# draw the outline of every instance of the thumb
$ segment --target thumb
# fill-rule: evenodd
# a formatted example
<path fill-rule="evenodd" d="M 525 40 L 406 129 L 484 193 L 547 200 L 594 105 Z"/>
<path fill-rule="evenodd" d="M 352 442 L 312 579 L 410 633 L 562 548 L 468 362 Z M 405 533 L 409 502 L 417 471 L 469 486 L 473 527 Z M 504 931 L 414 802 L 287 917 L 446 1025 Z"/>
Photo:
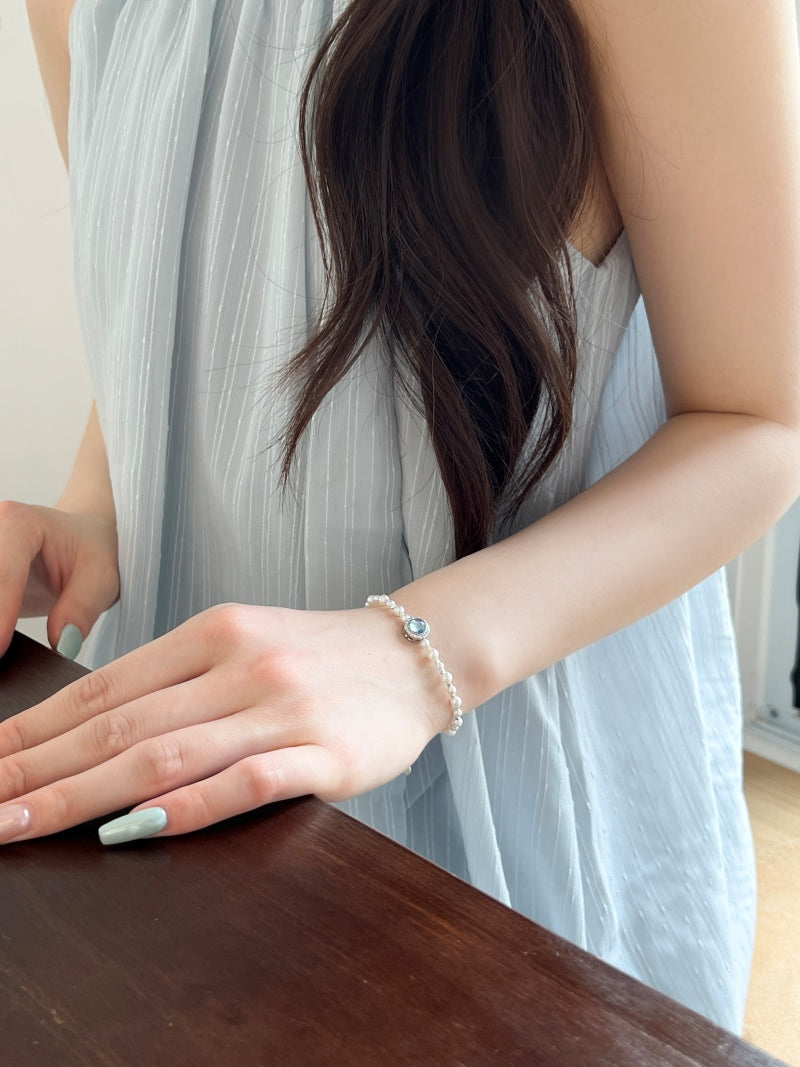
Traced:
<path fill-rule="evenodd" d="M 68 659 L 73 660 L 79 655 L 82 645 L 100 614 L 109 606 L 101 590 L 92 591 L 84 581 L 73 580 L 64 589 L 50 611 L 47 624 L 47 633 L 50 644 L 58 653 Z"/>

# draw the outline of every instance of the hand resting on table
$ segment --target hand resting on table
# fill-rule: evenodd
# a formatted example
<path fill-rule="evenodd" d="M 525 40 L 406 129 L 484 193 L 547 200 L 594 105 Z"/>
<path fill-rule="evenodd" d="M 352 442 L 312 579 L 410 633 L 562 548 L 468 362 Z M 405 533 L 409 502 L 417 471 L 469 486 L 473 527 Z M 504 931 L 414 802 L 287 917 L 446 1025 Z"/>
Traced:
<path fill-rule="evenodd" d="M 446 693 L 440 679 L 404 640 L 396 619 L 387 612 L 365 609 L 323 612 L 227 605 L 206 610 L 168 634 L 76 682 L 54 696 L 0 724 L 0 841 L 19 841 L 50 834 L 130 805 L 165 810 L 164 835 L 186 833 L 273 801 L 311 793 L 331 801 L 357 795 L 400 775 L 448 720 Z"/>

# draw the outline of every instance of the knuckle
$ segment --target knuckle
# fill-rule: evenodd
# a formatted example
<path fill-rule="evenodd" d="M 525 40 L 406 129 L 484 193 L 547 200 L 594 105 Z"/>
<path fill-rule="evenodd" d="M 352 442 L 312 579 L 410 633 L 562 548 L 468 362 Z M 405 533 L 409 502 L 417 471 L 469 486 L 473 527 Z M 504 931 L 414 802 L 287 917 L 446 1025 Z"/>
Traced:
<path fill-rule="evenodd" d="M 37 507 L 10 500 L 2 500 L 0 504 L 0 533 L 7 537 L 11 545 L 28 552 L 32 555 L 40 550 L 42 535 L 42 509 Z"/>
<path fill-rule="evenodd" d="M 15 522 L 25 510 L 25 506 L 18 502 L 13 500 L 2 500 L 0 503 L 0 525 L 11 524 Z"/>
<path fill-rule="evenodd" d="M 30 775 L 25 766 L 24 758 L 20 758 L 16 756 L 11 756 L 2 761 L 2 792 L 8 796 L 19 797 L 28 793 L 31 789 Z"/>
<path fill-rule="evenodd" d="M 244 789 L 249 803 L 252 808 L 260 807 L 280 797 L 283 779 L 279 769 L 273 761 L 260 757 L 253 757 L 242 762 L 242 768 Z"/>
<path fill-rule="evenodd" d="M 100 668 L 77 681 L 65 690 L 73 712 L 80 716 L 88 715 L 95 715 L 105 711 L 115 703 L 114 694 L 114 684 L 106 668 Z"/>
<path fill-rule="evenodd" d="M 0 752 L 10 755 L 21 752 L 30 747 L 23 725 L 18 716 L 14 716 L 0 724 Z"/>
<path fill-rule="evenodd" d="M 135 743 L 136 735 L 134 723 L 123 711 L 117 710 L 92 720 L 90 728 L 90 742 L 93 753 L 105 761 L 125 751 Z"/>
<path fill-rule="evenodd" d="M 34 517 L 37 513 L 37 509 L 28 504 L 20 504 L 20 500 L 0 500 L 0 526 L 15 526 L 27 531 L 35 522 Z"/>
<path fill-rule="evenodd" d="M 292 694 L 293 702 L 299 712 L 305 702 L 304 691 L 307 686 L 309 671 L 303 666 L 301 654 L 293 648 L 280 646 L 269 649 L 257 662 L 254 668 L 260 682 L 271 691 Z"/>
<path fill-rule="evenodd" d="M 72 826 L 84 819 L 85 815 L 77 814 L 75 800 L 66 786 L 60 783 L 49 786 L 47 793 L 47 805 L 48 821 L 56 828 L 66 828 Z"/>
<path fill-rule="evenodd" d="M 157 791 L 165 791 L 182 782 L 185 763 L 182 747 L 174 738 L 160 737 L 141 744 L 137 753 L 140 776 L 145 787 Z"/>
<path fill-rule="evenodd" d="M 7 550 L 0 561 L 3 579 L 15 573 L 17 564 L 21 562 L 20 553 L 27 556 L 25 564 L 39 551 L 41 538 L 37 516 L 37 510 L 30 506 L 9 500 L 2 500 L 0 504 L 0 535 L 7 539 Z"/>
<path fill-rule="evenodd" d="M 181 810 L 180 814 L 182 823 L 194 829 L 201 829 L 215 822 L 218 818 L 213 815 L 207 798 L 204 793 L 197 789 L 186 793 L 181 799 L 180 804 Z"/>
<path fill-rule="evenodd" d="M 206 640 L 216 645 L 227 647 L 237 645 L 251 630 L 251 612 L 246 606 L 235 604 L 223 604 L 215 606 L 203 613 L 203 622 L 206 629 Z"/>

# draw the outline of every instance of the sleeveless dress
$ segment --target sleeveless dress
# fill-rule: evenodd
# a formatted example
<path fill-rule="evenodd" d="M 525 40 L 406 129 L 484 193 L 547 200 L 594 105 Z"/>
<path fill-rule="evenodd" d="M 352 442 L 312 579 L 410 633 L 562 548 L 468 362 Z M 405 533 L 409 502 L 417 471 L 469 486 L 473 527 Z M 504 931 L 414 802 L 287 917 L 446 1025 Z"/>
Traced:
<path fill-rule="evenodd" d="M 287 400 L 275 386 L 277 372 L 308 335 L 321 296 L 321 260 L 298 151 L 297 100 L 309 62 L 345 0 L 78 0 L 71 21 L 72 76 L 70 150 L 77 295 L 94 389 L 108 450 L 119 523 L 121 597 L 93 636 L 96 664 L 125 653 L 215 603 L 230 601 L 320 609 L 359 607 L 370 593 L 392 590 L 452 560 L 452 525 L 424 420 L 394 389 L 383 351 L 374 344 L 318 411 L 304 443 L 291 494 L 278 489 L 274 443 L 287 417 Z M 549 667 L 468 715 L 457 737 L 435 739 L 408 775 L 341 807 L 612 964 L 732 1029 L 740 1028 L 749 972 L 754 922 L 754 865 L 741 779 L 740 701 L 734 641 L 724 579 L 719 573 L 652 616 Z M 598 268 L 572 252 L 578 296 L 580 343 L 574 429 L 554 468 L 531 495 L 516 523 L 529 524 L 600 478 L 648 440 L 665 418 L 660 379 L 625 235 Z"/>

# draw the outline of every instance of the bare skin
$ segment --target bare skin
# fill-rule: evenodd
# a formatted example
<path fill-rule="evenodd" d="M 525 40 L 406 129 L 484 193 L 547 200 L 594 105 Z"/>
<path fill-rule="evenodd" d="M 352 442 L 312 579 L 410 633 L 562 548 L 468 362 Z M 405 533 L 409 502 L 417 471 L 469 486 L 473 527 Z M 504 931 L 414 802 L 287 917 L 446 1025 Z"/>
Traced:
<path fill-rule="evenodd" d="M 100 614 L 116 600 L 119 590 L 115 512 L 104 441 L 96 409 L 93 405 L 70 479 L 54 508 L 34 507 L 7 501 L 0 503 L 0 540 L 4 551 L 0 577 L 2 604 L 0 611 L 0 654 L 7 648 L 17 617 L 48 616 L 48 638 L 55 648 L 66 624 L 71 623 L 86 636 Z M 59 146 L 66 164 L 70 66 L 67 26 L 75 0 L 28 0 L 28 12 L 38 59 Z"/>
<path fill-rule="evenodd" d="M 658 608 L 726 562 L 763 533 L 800 493 L 800 142 L 800 91 L 793 0 L 573 0 L 589 37 L 594 61 L 603 166 L 606 174 L 574 237 L 588 259 L 601 259 L 624 224 L 646 302 L 666 392 L 669 420 L 645 447 L 595 486 L 512 538 L 424 577 L 393 594 L 407 608 L 427 618 L 468 710 L 526 675 Z M 412 668 L 395 620 L 378 609 L 310 613 L 228 605 L 203 613 L 172 632 L 0 726 L 0 823 L 16 841 L 46 834 L 125 805 L 164 807 L 169 820 L 163 834 L 185 833 L 269 801 L 310 792 L 332 800 L 357 794 L 400 773 L 450 717 L 442 686 L 423 669 Z M 25 577 L 51 536 L 52 522 L 41 519 L 42 546 L 15 533 L 27 514 L 22 508 L 0 524 L 0 631 L 9 633 L 24 593 Z M 101 436 L 91 427 L 67 496 L 73 507 L 109 521 L 113 512 L 103 475 Z M 63 55 L 46 13 L 70 7 L 29 0 L 33 25 L 48 25 L 38 48 L 51 94 L 63 92 Z M 95 606 L 113 594 L 85 573 L 78 584 Z M 492 628 L 474 624 L 490 616 Z"/>

